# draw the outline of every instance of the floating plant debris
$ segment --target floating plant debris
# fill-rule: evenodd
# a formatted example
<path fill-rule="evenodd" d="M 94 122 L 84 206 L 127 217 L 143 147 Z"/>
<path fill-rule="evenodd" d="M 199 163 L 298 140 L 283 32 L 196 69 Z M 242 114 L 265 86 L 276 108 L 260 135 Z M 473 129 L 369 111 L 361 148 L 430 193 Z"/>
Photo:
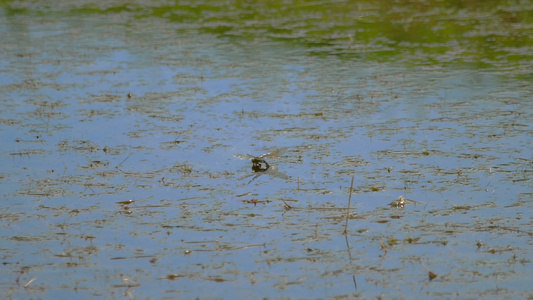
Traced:
<path fill-rule="evenodd" d="M 533 209 L 533 133 L 531 4 L 526 1 L 417 1 L 300 1 L 288 0 L 250 1 L 72 1 L 2 1 L 0 8 L 0 99 L 1 167 L 0 250 L 3 266 L 0 293 L 5 299 L 31 297 L 159 299 L 259 298 L 278 299 L 407 298 L 415 292 L 427 298 L 527 298 L 531 296 L 533 237 L 529 212 Z M 419 259 L 432 268 L 422 269 Z"/>

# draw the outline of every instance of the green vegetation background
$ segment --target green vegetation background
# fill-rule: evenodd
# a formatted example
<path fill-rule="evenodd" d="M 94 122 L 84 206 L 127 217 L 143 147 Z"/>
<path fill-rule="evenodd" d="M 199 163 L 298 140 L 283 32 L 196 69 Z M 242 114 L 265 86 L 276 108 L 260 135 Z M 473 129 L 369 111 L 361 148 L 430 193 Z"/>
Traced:
<path fill-rule="evenodd" d="M 212 34 L 238 42 L 260 43 L 266 41 L 280 41 L 304 47 L 310 55 L 334 55 L 348 59 L 363 59 L 369 61 L 396 61 L 408 64 L 425 64 L 432 65 L 465 64 L 471 67 L 495 69 L 512 72 L 514 76 L 532 78 L 531 72 L 533 53 L 533 1 L 503 0 L 429 0 L 393 1 L 389 0 L 343 1 L 269 0 L 145 1 L 20 1 L 0 0 L 0 4 L 8 15 L 26 14 L 34 16 L 81 16 L 123 14 L 131 16 L 127 22 L 138 22 L 151 18 L 162 18 L 181 25 L 180 30 Z"/>

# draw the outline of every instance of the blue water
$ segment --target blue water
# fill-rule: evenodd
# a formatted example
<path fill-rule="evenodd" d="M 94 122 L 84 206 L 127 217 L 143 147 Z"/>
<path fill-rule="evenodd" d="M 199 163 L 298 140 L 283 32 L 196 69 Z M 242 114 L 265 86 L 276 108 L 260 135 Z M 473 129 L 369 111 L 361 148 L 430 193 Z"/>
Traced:
<path fill-rule="evenodd" d="M 38 22 L 28 17 L 14 20 L 1 17 L 2 26 L 16 25 L 0 32 L 2 42 L 0 79 L 1 195 L 0 251 L 4 265 L 0 274 L 2 293 L 8 298 L 124 298 L 260 298 L 409 297 L 414 294 L 424 298 L 493 296 L 518 297 L 529 296 L 532 227 L 528 212 L 532 207 L 532 103 L 529 85 L 500 72 L 474 70 L 455 66 L 430 68 L 340 59 L 334 56 L 310 57 L 306 49 L 277 42 L 236 43 L 207 34 L 176 32 L 173 25 L 156 19 L 136 31 L 124 28 L 121 21 L 68 18 Z M 252 173 L 250 161 L 238 159 L 235 154 L 259 155 L 279 150 L 276 158 L 265 158 L 280 172 L 291 178 Z M 351 176 L 355 180 L 347 238 L 343 233 Z M 402 209 L 387 205 L 401 195 L 413 200 Z M 430 282 L 427 270 L 439 275 Z M 254 199 L 263 201 L 254 205 L 245 201 Z"/>

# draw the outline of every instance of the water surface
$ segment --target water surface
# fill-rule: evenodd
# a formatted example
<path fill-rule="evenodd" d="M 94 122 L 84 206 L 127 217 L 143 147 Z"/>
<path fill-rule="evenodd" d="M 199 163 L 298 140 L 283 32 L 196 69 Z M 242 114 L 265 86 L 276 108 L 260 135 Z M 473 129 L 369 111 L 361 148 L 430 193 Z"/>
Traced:
<path fill-rule="evenodd" d="M 211 1 L 169 5 L 165 3 L 140 4 L 67 2 L 55 4 L 4 1 L 0 13 L 0 78 L 1 192 L 4 202 L 0 211 L 1 289 L 6 298 L 124 298 L 265 298 L 434 297 L 530 297 L 532 238 L 532 171 L 531 6 L 526 2 L 491 1 L 482 7 L 471 1 L 458 6 L 436 2 L 391 5 L 387 2 L 307 2 L 231 3 Z M 235 154 L 257 156 L 271 152 L 265 159 L 275 172 L 253 172 L 251 161 L 237 158 Z M 351 178 L 354 182 L 348 226 L 344 235 Z M 388 205 L 402 195 L 409 200 L 403 208 Z"/>

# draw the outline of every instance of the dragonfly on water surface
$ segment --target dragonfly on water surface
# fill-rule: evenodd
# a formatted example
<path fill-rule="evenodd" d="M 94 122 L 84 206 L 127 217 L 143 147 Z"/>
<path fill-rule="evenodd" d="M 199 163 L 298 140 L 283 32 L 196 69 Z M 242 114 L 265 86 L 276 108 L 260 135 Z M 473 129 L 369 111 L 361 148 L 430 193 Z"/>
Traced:
<path fill-rule="evenodd" d="M 263 174 L 267 174 L 277 178 L 288 180 L 290 177 L 284 173 L 280 172 L 277 167 L 270 164 L 265 160 L 268 158 L 274 158 L 279 157 L 282 151 L 278 149 L 271 152 L 263 154 L 259 156 L 255 156 L 248 154 L 235 154 L 234 156 L 241 159 L 248 160 L 252 161 L 252 170 L 255 174 L 248 174 L 238 180 L 244 179 L 248 177 L 254 176 L 249 183 L 250 183 Z"/>
<path fill-rule="evenodd" d="M 404 198 L 402 194 L 401 196 L 400 196 L 389 204 L 392 207 L 404 208 L 405 204 L 408 202 L 410 202 L 416 204 L 421 204 L 423 203 L 413 200 Z"/>

